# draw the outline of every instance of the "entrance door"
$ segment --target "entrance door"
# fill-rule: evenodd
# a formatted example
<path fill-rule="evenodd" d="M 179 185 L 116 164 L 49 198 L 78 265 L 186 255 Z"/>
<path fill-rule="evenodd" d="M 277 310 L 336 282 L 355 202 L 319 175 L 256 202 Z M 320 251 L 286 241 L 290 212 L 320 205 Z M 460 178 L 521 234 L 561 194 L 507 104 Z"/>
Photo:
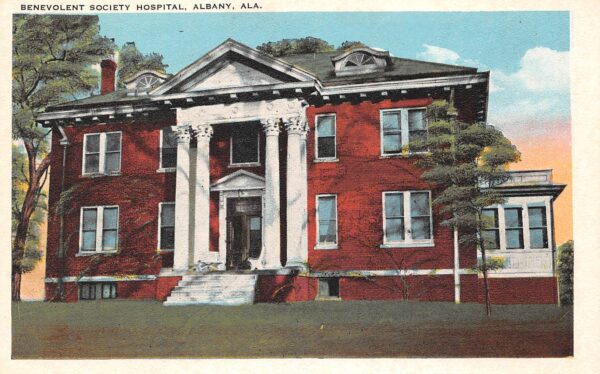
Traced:
<path fill-rule="evenodd" d="M 226 265 L 227 269 L 238 270 L 250 268 L 249 258 L 258 258 L 260 255 L 262 239 L 261 197 L 251 197 L 249 198 L 230 198 L 227 202 L 227 248 Z"/>

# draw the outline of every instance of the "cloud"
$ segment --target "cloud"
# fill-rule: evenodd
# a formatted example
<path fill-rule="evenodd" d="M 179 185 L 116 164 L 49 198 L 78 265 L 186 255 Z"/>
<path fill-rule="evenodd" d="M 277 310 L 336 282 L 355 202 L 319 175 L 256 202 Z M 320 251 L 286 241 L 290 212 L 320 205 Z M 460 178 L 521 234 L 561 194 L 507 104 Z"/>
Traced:
<path fill-rule="evenodd" d="M 434 62 L 477 67 L 481 70 L 490 70 L 490 96 L 488 120 L 505 129 L 521 126 L 526 123 L 544 123 L 558 120 L 567 121 L 570 115 L 569 90 L 569 51 L 560 52 L 543 46 L 537 46 L 524 52 L 519 61 L 519 65 L 517 71 L 506 71 L 487 66 L 476 60 L 467 58 L 450 49 L 423 43 L 423 50 L 416 55 L 418 59 Z"/>
<path fill-rule="evenodd" d="M 568 92 L 569 88 L 569 57 L 567 51 L 563 52 L 556 51 L 546 47 L 536 47 L 526 51 L 520 61 L 520 66 L 519 70 L 513 73 L 507 73 L 500 70 L 491 70 L 491 91 L 496 92 L 508 89 L 518 89 L 528 91 L 533 93 Z"/>
<path fill-rule="evenodd" d="M 417 53 L 417 58 L 428 61 L 440 63 L 454 64 L 458 63 L 460 57 L 458 53 L 452 50 L 441 47 L 426 44 L 422 44 L 425 50 L 421 52 Z"/>

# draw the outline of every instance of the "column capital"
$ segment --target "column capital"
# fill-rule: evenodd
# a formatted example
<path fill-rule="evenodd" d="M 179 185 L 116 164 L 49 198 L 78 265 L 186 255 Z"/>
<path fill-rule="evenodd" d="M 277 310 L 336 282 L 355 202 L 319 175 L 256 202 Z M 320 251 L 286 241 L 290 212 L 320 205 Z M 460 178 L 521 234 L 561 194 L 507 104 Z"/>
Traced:
<path fill-rule="evenodd" d="M 213 134 L 213 129 L 211 125 L 207 123 L 197 123 L 199 124 L 195 124 L 191 125 L 191 130 L 198 141 L 199 140 L 201 139 L 210 140 Z"/>
<path fill-rule="evenodd" d="M 171 128 L 176 134 L 177 138 L 177 142 L 182 144 L 189 143 L 191 138 L 190 130 L 190 126 L 186 124 L 182 125 L 174 126 L 171 126 Z"/>
<path fill-rule="evenodd" d="M 277 118 L 270 118 L 262 120 L 261 119 L 261 123 L 263 127 L 263 131 L 265 132 L 266 136 L 275 136 L 279 135 L 280 131 L 280 120 Z"/>
<path fill-rule="evenodd" d="M 305 135 L 309 130 L 307 122 L 304 118 L 300 116 L 292 117 L 289 117 L 285 124 L 286 131 L 287 129 L 288 134 L 292 134 Z"/>

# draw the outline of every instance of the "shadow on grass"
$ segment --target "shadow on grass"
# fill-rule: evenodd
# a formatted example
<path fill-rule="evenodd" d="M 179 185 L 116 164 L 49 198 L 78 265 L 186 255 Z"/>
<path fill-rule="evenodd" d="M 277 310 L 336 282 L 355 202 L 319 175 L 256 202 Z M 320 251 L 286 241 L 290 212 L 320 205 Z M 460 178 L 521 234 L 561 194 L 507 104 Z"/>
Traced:
<path fill-rule="evenodd" d="M 202 306 L 166 307 L 155 301 L 116 301 L 82 302 L 74 304 L 36 302 L 32 303 L 12 303 L 13 334 L 12 338 L 13 358 L 44 359 L 162 357 L 445 357 L 563 357 L 573 355 L 573 320 L 572 307 L 559 307 L 551 305 L 495 305 L 493 317 L 486 319 L 483 305 L 428 302 L 359 301 L 337 302 L 307 302 L 288 304 L 258 304 L 232 307 Z"/>

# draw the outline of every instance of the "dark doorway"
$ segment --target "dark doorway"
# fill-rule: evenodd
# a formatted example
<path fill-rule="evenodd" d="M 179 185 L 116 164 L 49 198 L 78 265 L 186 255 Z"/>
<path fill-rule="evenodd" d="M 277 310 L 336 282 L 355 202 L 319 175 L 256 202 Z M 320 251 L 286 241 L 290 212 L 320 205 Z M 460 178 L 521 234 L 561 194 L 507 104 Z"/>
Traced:
<path fill-rule="evenodd" d="M 250 269 L 249 258 L 259 258 L 262 245 L 262 203 L 260 197 L 250 197 L 248 198 L 229 198 L 227 202 L 227 245 L 226 268 L 229 270 L 237 270 Z"/>

